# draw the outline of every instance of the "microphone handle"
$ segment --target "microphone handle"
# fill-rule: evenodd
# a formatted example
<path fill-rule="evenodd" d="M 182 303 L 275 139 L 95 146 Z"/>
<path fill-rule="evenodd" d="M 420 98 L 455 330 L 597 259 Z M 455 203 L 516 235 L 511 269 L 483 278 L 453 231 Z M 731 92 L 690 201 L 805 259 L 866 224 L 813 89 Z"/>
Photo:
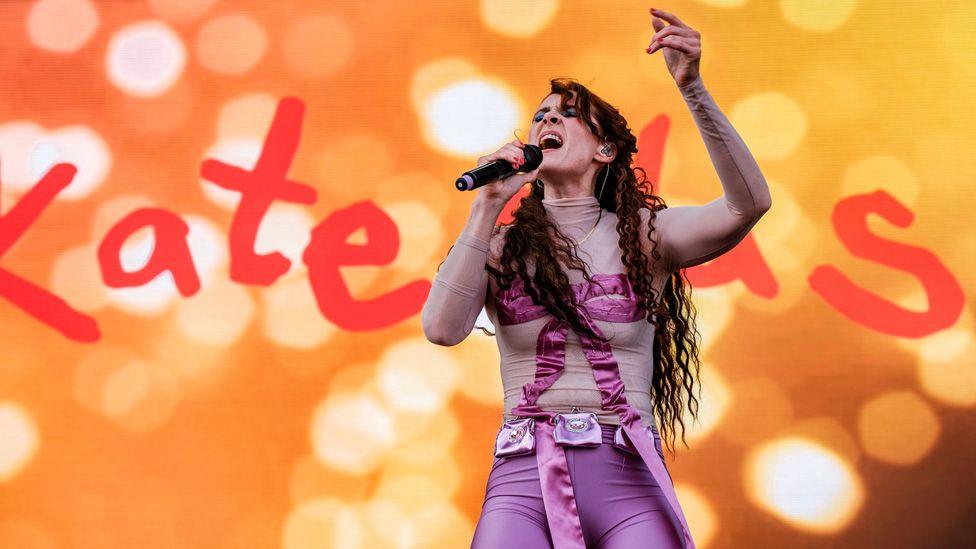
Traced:
<path fill-rule="evenodd" d="M 456 181 L 456 186 L 459 191 L 470 191 L 516 173 L 516 171 L 508 160 L 498 159 L 465 172 Z"/>
<path fill-rule="evenodd" d="M 459 191 L 472 190 L 510 176 L 518 171 L 506 159 L 498 159 L 463 173 L 456 181 L 456 187 Z M 519 168 L 524 172 L 530 172 L 539 167 L 543 158 L 542 149 L 535 145 L 525 144 L 522 151 L 526 162 Z"/>

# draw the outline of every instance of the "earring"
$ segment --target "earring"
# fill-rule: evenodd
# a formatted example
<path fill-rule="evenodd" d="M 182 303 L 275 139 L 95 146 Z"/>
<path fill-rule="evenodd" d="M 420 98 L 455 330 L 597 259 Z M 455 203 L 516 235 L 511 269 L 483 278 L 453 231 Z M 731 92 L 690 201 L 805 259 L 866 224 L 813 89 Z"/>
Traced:
<path fill-rule="evenodd" d="M 520 142 L 524 143 L 524 141 L 520 136 L 519 138 L 518 132 L 523 131 L 520 129 L 515 129 L 513 132 L 514 135 L 516 139 Z"/>
<path fill-rule="evenodd" d="M 535 183 L 537 187 L 541 188 L 539 189 L 544 189 L 544 187 L 541 180 L 540 179 L 536 179 Z"/>

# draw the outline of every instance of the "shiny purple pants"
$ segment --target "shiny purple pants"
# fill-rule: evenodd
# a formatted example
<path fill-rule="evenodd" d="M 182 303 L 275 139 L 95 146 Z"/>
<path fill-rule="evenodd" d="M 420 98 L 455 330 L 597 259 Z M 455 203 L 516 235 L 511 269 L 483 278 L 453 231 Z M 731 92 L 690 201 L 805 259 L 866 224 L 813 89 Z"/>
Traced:
<path fill-rule="evenodd" d="M 595 447 L 564 447 L 586 546 L 591 549 L 669 549 L 682 547 L 668 516 L 669 509 L 667 500 L 641 457 L 611 446 L 616 426 L 600 424 L 604 443 Z M 548 526 L 535 453 L 495 458 L 487 483 L 482 511 L 472 540 L 471 549 L 551 549 L 553 545 Z"/>

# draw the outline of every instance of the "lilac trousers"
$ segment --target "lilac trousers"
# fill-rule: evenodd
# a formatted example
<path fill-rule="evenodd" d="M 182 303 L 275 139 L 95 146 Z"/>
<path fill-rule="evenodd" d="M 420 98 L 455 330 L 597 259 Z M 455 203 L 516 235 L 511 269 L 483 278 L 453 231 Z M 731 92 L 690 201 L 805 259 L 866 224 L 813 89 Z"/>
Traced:
<path fill-rule="evenodd" d="M 682 547 L 677 534 L 669 519 L 668 502 L 646 465 L 639 456 L 611 446 L 616 425 L 600 425 L 604 444 L 594 447 L 564 447 L 586 546 L 591 549 L 669 549 Z M 551 549 L 553 545 L 544 508 L 536 457 L 534 453 L 495 458 L 487 483 L 483 506 L 470 549 L 500 549 L 504 548 Z"/>

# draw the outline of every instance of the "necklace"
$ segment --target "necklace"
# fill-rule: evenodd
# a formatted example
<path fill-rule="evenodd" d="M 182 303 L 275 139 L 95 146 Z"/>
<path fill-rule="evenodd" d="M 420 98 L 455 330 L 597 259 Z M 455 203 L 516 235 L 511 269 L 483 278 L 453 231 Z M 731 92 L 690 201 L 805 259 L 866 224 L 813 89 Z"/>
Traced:
<path fill-rule="evenodd" d="M 601 206 L 598 218 L 593 228 L 580 240 L 576 242 L 577 245 L 581 244 L 588 239 L 593 232 L 596 228 L 599 223 L 602 216 L 602 212 L 603 208 Z"/>

